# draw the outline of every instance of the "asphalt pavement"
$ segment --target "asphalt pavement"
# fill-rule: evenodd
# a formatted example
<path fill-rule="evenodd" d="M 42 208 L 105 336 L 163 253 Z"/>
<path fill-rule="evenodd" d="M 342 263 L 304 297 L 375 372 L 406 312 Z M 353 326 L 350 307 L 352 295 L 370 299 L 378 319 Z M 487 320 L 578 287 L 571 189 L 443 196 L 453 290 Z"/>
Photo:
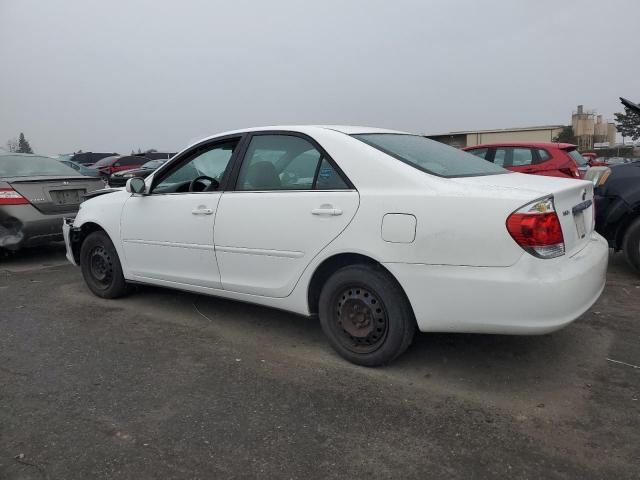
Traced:
<path fill-rule="evenodd" d="M 390 366 L 377 369 L 357 368 L 338 357 L 325 342 L 318 321 L 260 307 L 158 288 L 142 287 L 125 299 L 109 301 L 93 297 L 84 285 L 79 270 L 67 264 L 60 246 L 0 259 L 0 479 L 252 479 L 411 478 L 640 479 L 640 276 L 633 274 L 620 255 L 612 256 L 606 291 L 593 308 L 573 324 L 554 334 L 535 337 L 447 334 L 420 334 L 408 352 Z"/>

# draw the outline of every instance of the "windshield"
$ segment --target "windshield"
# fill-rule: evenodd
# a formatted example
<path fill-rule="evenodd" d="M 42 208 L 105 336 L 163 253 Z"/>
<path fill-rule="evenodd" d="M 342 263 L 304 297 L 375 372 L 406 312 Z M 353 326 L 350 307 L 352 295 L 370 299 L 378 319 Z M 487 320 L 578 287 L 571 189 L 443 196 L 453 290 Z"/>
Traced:
<path fill-rule="evenodd" d="M 509 171 L 490 162 L 471 154 L 421 136 L 405 134 L 355 134 L 354 137 L 416 168 L 428 173 L 447 178 L 471 176 L 477 176 L 509 173 Z"/>
<path fill-rule="evenodd" d="M 52 158 L 38 156 L 2 155 L 0 158 L 0 177 L 18 177 L 41 176 L 80 176 L 75 170 Z"/>
<path fill-rule="evenodd" d="M 583 167 L 588 166 L 588 164 L 584 158 L 577 150 L 572 150 L 574 151 L 567 152 L 568 154 L 575 162 L 579 167 Z"/>
<path fill-rule="evenodd" d="M 145 163 L 141 166 L 141 168 L 148 169 L 155 169 L 162 165 L 166 161 L 164 160 L 152 160 Z"/>

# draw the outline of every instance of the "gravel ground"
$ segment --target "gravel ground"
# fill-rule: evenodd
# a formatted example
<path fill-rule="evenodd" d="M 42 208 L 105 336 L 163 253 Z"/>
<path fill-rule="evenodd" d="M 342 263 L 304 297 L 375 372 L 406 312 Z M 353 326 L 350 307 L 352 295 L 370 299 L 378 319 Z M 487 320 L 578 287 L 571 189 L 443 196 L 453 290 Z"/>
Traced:
<path fill-rule="evenodd" d="M 0 479 L 201 478 L 399 478 L 640 479 L 640 367 L 640 314 L 640 276 L 633 274 L 618 255 L 612 257 L 606 290 L 596 305 L 575 323 L 560 332 L 540 337 L 420 334 L 406 355 L 387 368 L 367 369 L 347 364 L 327 346 L 317 321 L 259 307 L 157 288 L 140 287 L 134 295 L 117 301 L 100 300 L 87 292 L 78 269 L 67 264 L 59 247 L 0 260 Z"/>

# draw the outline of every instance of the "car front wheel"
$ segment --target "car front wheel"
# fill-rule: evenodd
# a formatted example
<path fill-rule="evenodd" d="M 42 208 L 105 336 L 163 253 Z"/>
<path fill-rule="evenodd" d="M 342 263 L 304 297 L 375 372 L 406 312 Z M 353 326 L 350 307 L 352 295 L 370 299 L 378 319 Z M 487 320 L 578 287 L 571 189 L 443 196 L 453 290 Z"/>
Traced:
<path fill-rule="evenodd" d="M 411 343 L 415 333 L 416 325 L 411 307 L 403 291 L 390 274 L 378 267 L 366 265 L 355 265 L 342 268 L 333 274 L 325 284 L 320 295 L 319 315 L 322 328 L 333 348 L 342 356 L 353 363 L 371 367 L 387 364 L 403 353 Z"/>
<path fill-rule="evenodd" d="M 102 231 L 97 231 L 88 235 L 82 244 L 80 255 L 80 261 L 82 273 L 86 283 L 90 290 L 97 296 L 110 299 L 120 297 L 129 293 L 131 287 L 126 282 L 123 275 L 122 268 L 115 247 L 106 233 Z"/>

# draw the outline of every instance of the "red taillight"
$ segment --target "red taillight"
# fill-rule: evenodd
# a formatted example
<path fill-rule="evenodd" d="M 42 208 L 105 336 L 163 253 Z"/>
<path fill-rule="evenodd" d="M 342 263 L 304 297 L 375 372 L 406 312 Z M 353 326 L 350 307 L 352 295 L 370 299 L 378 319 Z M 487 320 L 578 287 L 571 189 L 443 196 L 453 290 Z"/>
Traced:
<path fill-rule="evenodd" d="M 12 188 L 0 188 L 0 205 L 18 205 L 29 204 L 28 200 L 26 199 Z"/>
<path fill-rule="evenodd" d="M 542 258 L 553 258 L 564 254 L 565 248 L 561 224 L 553 206 L 551 197 L 544 200 L 534 202 L 523 207 L 509 216 L 506 223 L 507 229 L 514 240 L 525 250 L 535 256 Z"/>

